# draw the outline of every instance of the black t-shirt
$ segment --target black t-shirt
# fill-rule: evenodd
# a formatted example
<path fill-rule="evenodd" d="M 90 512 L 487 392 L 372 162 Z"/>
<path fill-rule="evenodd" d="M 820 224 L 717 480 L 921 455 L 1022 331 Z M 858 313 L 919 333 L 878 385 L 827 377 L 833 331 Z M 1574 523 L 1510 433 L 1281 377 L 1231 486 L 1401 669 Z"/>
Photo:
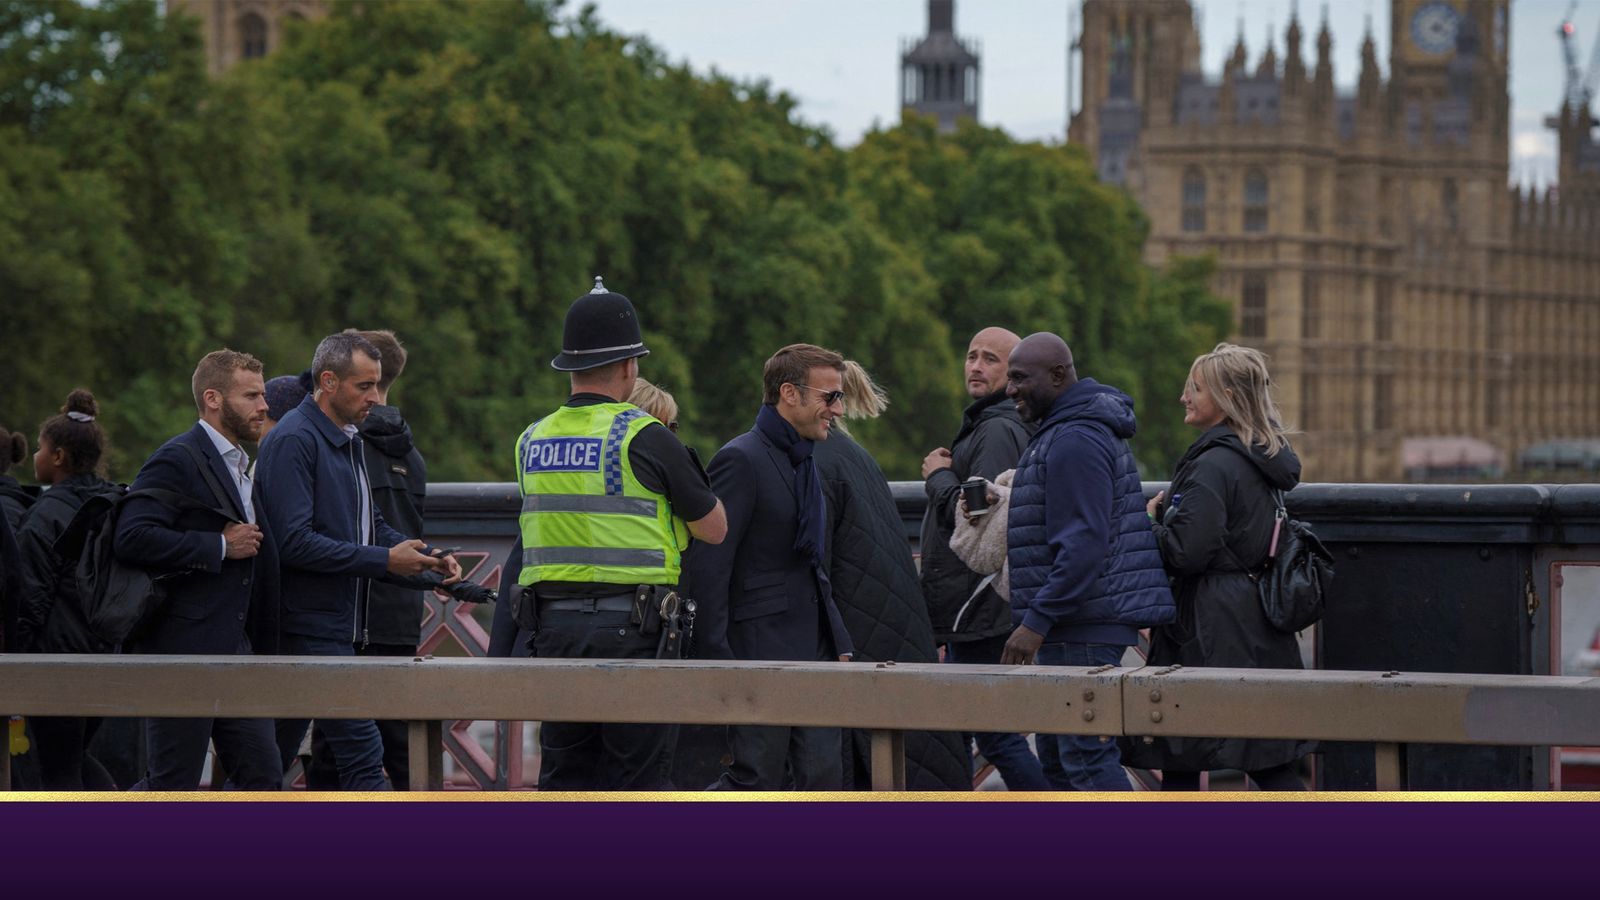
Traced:
<path fill-rule="evenodd" d="M 708 476 L 686 447 L 661 423 L 653 423 L 642 428 L 629 445 L 629 462 L 638 481 L 645 487 L 667 497 L 676 515 L 690 522 L 703 518 L 714 510 L 718 499 L 711 490 Z M 608 596 L 617 593 L 616 586 L 566 582 L 541 582 L 538 586 L 538 594 L 545 599 L 560 599 Z M 595 393 L 577 393 L 564 406 L 577 407 L 618 402 L 612 398 Z"/>

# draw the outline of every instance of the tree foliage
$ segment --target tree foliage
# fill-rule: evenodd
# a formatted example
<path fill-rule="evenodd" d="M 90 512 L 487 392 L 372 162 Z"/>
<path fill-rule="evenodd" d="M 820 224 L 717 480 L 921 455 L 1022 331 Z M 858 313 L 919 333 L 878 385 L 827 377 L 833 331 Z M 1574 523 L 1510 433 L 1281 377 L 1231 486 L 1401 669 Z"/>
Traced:
<path fill-rule="evenodd" d="M 1147 223 L 1128 195 L 1100 183 L 1078 149 L 1016 142 L 997 130 L 968 126 L 949 136 L 915 116 L 846 150 L 796 115 L 794 98 L 770 88 L 669 65 L 657 49 L 557 3 L 375 2 L 336 5 L 329 20 L 292 27 L 285 48 L 209 80 L 193 21 L 163 18 L 150 0 L 105 0 L 94 7 L 16 0 L 0 3 L 0 367 L 0 423 L 27 430 L 80 384 L 98 392 L 113 441 L 112 475 L 129 478 L 145 454 L 192 419 L 187 378 L 200 354 L 224 344 L 262 356 L 271 375 L 300 372 L 320 336 L 343 327 L 394 328 L 412 353 L 396 392 L 438 479 L 507 479 L 512 437 L 566 395 L 566 381 L 547 364 L 559 348 L 563 312 L 597 274 L 636 302 L 652 349 L 643 371 L 678 395 L 688 440 L 707 452 L 750 424 L 760 397 L 760 363 L 787 342 L 814 341 L 860 360 L 891 393 L 889 413 L 853 429 L 892 477 L 915 478 L 925 452 L 950 440 L 965 400 L 959 366 L 969 335 L 987 325 L 1060 333 L 1074 346 L 1081 372 L 1124 388 L 1138 400 L 1142 425 L 1134 447 L 1152 473 L 1164 472 L 1187 442 L 1176 401 L 1189 361 L 1226 333 L 1228 309 L 1207 292 L 1208 263 L 1189 259 L 1155 272 L 1140 262 Z"/>

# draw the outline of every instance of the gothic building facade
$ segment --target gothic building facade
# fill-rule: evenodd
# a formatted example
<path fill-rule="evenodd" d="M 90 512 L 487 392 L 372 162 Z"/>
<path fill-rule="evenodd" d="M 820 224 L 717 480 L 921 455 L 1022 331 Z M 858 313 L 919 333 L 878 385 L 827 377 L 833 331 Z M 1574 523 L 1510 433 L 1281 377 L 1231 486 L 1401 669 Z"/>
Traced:
<path fill-rule="evenodd" d="M 200 20 L 200 30 L 205 43 L 208 71 L 213 75 L 220 74 L 239 62 L 264 56 L 281 45 L 287 24 L 294 20 L 316 20 L 328 15 L 330 0 L 166 0 L 166 14 L 191 16 Z"/>
<path fill-rule="evenodd" d="M 1600 438 L 1600 162 L 1590 110 L 1567 107 L 1555 120 L 1561 142 L 1560 187 L 1529 194 L 1509 186 L 1509 0 L 1392 0 L 1388 77 L 1382 73 L 1370 33 L 1364 42 L 1357 90 L 1335 90 L 1327 21 L 1319 28 L 1308 62 L 1299 18 L 1288 23 L 1281 60 L 1270 46 L 1252 65 L 1241 37 L 1219 78 L 1201 72 L 1194 11 L 1186 0 L 1083 0 L 1081 17 L 1082 103 L 1069 125 L 1068 139 L 1090 151 L 1103 179 L 1127 186 L 1152 221 L 1146 257 L 1156 265 L 1175 255 L 1213 254 L 1219 265 L 1213 288 L 1236 303 L 1235 338 L 1271 354 L 1274 379 L 1310 478 L 1319 481 L 1398 481 L 1437 447 L 1459 448 L 1425 462 L 1449 469 L 1448 453 L 1493 452 L 1513 473 L 1523 452 L 1542 443 Z"/>

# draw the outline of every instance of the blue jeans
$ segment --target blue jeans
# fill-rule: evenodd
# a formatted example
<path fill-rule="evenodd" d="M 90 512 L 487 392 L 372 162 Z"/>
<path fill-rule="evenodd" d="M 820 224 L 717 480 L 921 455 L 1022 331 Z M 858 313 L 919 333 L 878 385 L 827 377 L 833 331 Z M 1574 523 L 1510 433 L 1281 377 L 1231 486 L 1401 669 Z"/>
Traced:
<path fill-rule="evenodd" d="M 1009 791 L 1044 791 L 1052 789 L 1039 762 L 1022 734 L 981 732 L 971 735 L 984 758 L 996 768 Z M 978 665 L 998 665 L 1008 634 L 971 642 L 951 642 L 947 644 L 946 662 L 955 664 Z"/>
<path fill-rule="evenodd" d="M 1114 740 L 1104 741 L 1098 736 L 1038 734 L 1036 738 L 1040 760 L 1045 776 L 1054 789 L 1088 791 L 1130 791 L 1131 786 L 1127 775 L 1121 766 L 1118 746 Z M 1036 665 L 1091 667 L 1118 664 L 1126 648 L 1119 645 L 1061 642 L 1043 644 L 1037 654 Z"/>
<path fill-rule="evenodd" d="M 390 787 L 383 770 L 383 747 L 380 732 L 373 720 L 325 719 L 316 721 L 334 757 L 340 790 L 387 791 Z M 355 656 L 354 646 L 348 640 L 320 638 L 287 633 L 282 635 L 279 653 L 283 655 L 306 656 Z M 288 769 L 305 735 L 310 720 L 280 720 L 276 724 L 276 738 L 283 768 Z"/>

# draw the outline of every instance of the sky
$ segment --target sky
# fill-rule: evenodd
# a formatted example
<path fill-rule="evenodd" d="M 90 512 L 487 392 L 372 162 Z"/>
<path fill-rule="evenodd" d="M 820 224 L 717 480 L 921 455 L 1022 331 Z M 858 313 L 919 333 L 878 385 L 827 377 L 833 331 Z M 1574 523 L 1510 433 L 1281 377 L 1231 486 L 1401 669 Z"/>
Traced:
<path fill-rule="evenodd" d="M 870 128 L 891 126 L 898 118 L 898 75 L 900 44 L 926 33 L 926 0 L 594 0 L 601 19 L 622 33 L 644 35 L 674 61 L 744 79 L 764 79 L 799 99 L 802 119 L 828 127 L 840 143 L 853 146 Z M 1061 141 L 1066 130 L 1068 17 L 1077 18 L 1077 0 L 956 0 L 956 32 L 979 45 L 981 55 L 980 120 L 1024 140 Z M 1571 0 L 1513 0 L 1511 20 L 1512 181 L 1543 186 L 1555 180 L 1555 139 L 1542 122 L 1559 108 L 1566 73 L 1556 32 Z M 1284 34 L 1295 0 L 1198 0 L 1204 69 L 1212 76 L 1218 74 L 1242 27 L 1252 65 L 1264 49 L 1270 32 L 1281 60 Z M 1380 64 L 1387 70 L 1390 4 L 1384 0 L 1334 0 L 1326 5 L 1333 37 L 1335 81 L 1352 90 L 1359 74 L 1359 50 L 1369 12 Z M 1586 67 L 1600 24 L 1600 0 L 1578 0 L 1573 18 L 1577 30 L 1580 68 Z M 1324 4 L 1308 0 L 1299 4 L 1308 65 L 1314 57 L 1314 38 Z"/>

